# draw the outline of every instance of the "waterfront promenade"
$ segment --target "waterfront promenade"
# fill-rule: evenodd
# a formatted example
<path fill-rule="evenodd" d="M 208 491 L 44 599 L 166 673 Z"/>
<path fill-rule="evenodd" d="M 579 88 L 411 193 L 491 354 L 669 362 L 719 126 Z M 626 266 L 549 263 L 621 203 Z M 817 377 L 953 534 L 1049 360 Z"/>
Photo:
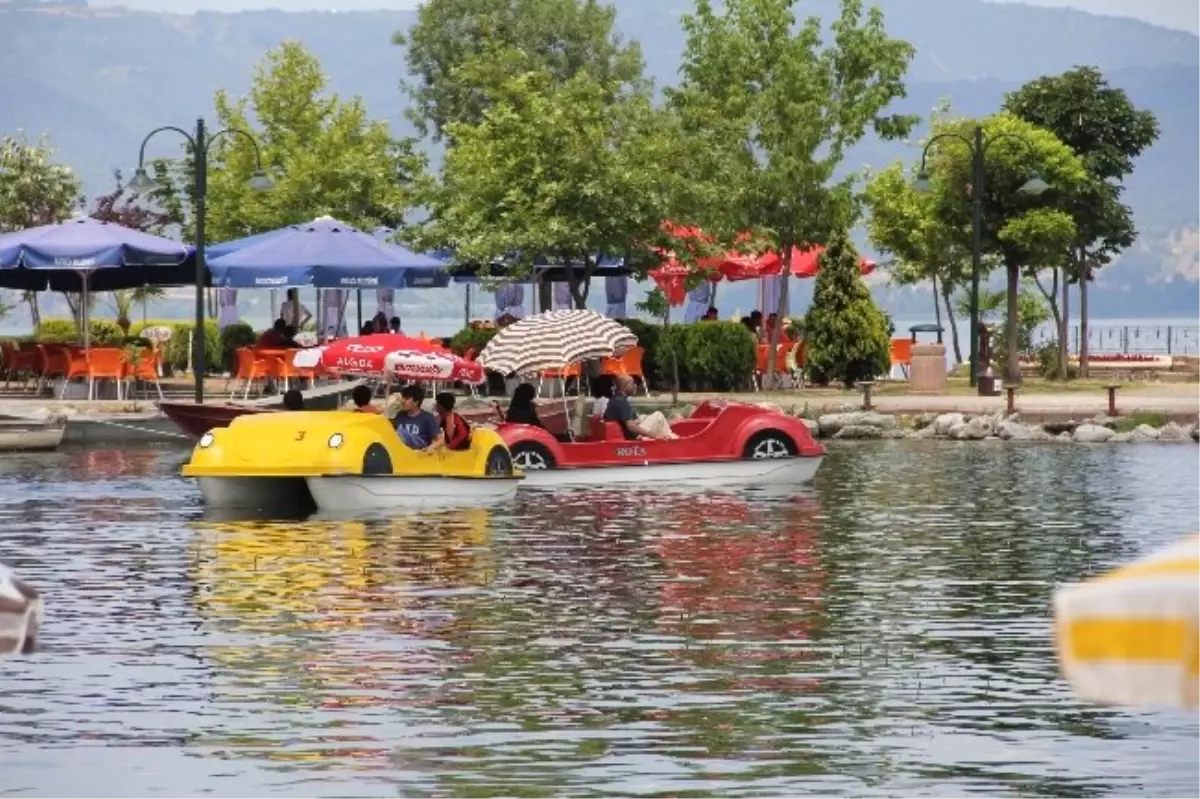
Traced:
<path fill-rule="evenodd" d="M 159 412 L 153 399 L 113 400 L 59 400 L 9 392 L 0 396 L 0 416 L 40 418 L 61 414 L 77 422 L 68 428 L 68 441 L 106 444 L 128 439 L 132 435 L 153 440 L 189 441 Z M 789 413 L 813 416 L 863 408 L 862 390 L 803 388 L 783 391 L 679 393 L 677 403 L 669 391 L 636 396 L 635 405 L 645 411 L 699 404 L 708 398 L 772 404 Z M 1025 422 L 1050 422 L 1091 419 L 1108 411 L 1108 398 L 1104 381 L 1075 381 L 1064 386 L 1041 381 L 1029 381 L 1015 396 L 1015 410 Z M 913 394 L 901 380 L 874 385 L 872 407 L 880 413 L 898 415 L 959 412 L 968 415 L 1005 413 L 1007 397 L 980 397 L 953 381 L 945 392 L 936 394 Z M 1200 416 L 1200 383 L 1131 382 L 1119 389 L 1116 400 L 1118 415 L 1156 414 L 1182 425 L 1194 424 Z M 207 402 L 223 402 L 229 399 L 224 379 L 212 379 L 206 387 Z M 172 381 L 164 386 L 170 399 L 186 401 L 191 397 L 190 383 Z M 573 406 L 574 396 L 567 401 Z"/>

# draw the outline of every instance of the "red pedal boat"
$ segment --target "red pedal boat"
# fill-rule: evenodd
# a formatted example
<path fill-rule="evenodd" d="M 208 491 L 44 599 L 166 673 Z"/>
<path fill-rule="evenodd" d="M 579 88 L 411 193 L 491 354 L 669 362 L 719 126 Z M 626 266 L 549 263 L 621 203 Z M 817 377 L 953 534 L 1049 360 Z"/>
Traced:
<path fill-rule="evenodd" d="M 526 473 L 525 486 L 598 486 L 654 483 L 723 486 L 735 481 L 756 484 L 797 484 L 811 481 L 826 451 L 814 440 L 803 421 L 750 404 L 705 402 L 689 417 L 670 423 L 678 440 L 627 440 L 621 427 L 614 422 L 594 422 L 589 435 L 566 444 L 539 427 L 501 424 L 498 431 L 510 450 L 515 464 Z"/>

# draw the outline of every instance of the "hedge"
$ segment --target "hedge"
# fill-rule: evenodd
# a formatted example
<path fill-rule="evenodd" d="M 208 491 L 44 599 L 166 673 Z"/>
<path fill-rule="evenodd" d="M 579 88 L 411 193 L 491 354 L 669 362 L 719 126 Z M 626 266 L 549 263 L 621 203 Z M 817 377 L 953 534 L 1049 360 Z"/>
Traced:
<path fill-rule="evenodd" d="M 672 349 L 676 350 L 681 390 L 687 391 L 744 389 L 750 385 L 755 367 L 756 343 L 754 336 L 743 324 L 731 322 L 708 322 L 697 324 L 664 326 L 631 319 L 622 321 L 638 338 L 639 344 L 645 351 L 643 358 L 643 371 L 650 386 L 662 390 L 670 390 L 673 381 L 671 355 Z M 460 355 L 473 346 L 478 352 L 495 334 L 495 330 L 476 330 L 468 328 L 459 331 L 451 340 L 451 348 Z"/>

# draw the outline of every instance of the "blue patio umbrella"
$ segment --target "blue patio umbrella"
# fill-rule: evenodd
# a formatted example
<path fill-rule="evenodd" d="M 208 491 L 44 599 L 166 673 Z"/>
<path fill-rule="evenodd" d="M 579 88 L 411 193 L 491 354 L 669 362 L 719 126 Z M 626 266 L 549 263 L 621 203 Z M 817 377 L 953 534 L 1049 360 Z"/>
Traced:
<path fill-rule="evenodd" d="M 270 239 L 287 231 L 288 227 L 278 229 L 256 234 L 233 240 L 219 243 L 206 245 L 205 252 L 206 263 L 222 257 L 230 253 Z"/>
<path fill-rule="evenodd" d="M 0 287 L 30 291 L 50 290 L 85 294 L 83 309 L 84 344 L 90 343 L 86 295 L 90 291 L 107 291 L 144 286 L 185 285 L 195 281 L 191 267 L 192 249 L 180 242 L 86 217 L 79 217 L 64 222 L 35 227 L 0 235 Z"/>
<path fill-rule="evenodd" d="M 451 277 L 448 268 L 451 262 L 439 252 L 425 254 L 417 253 L 393 241 L 395 230 L 387 228 L 377 228 L 374 233 L 375 238 L 383 244 L 391 251 L 412 264 L 407 271 L 404 279 L 406 288 L 444 288 L 449 285 Z"/>
<path fill-rule="evenodd" d="M 312 286 L 320 288 L 403 288 L 407 270 L 442 266 L 436 259 L 410 253 L 406 256 L 397 248 L 389 247 L 371 235 L 330 217 L 321 217 L 309 223 L 292 226 L 270 234 L 261 234 L 258 241 L 230 252 L 208 263 L 213 285 L 236 288 L 262 288 Z"/>

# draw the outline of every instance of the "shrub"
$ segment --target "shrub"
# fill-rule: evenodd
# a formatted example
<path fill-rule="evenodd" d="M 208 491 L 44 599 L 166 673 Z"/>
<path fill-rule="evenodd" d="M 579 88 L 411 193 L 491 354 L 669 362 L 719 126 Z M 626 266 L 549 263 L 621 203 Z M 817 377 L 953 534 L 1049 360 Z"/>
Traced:
<path fill-rule="evenodd" d="M 460 355 L 465 355 L 468 350 L 473 348 L 478 355 L 498 332 L 496 328 L 486 329 L 479 329 L 467 327 L 461 330 L 451 338 L 450 347 L 453 352 Z"/>
<path fill-rule="evenodd" d="M 742 388 L 752 380 L 756 357 L 756 339 L 744 325 L 734 322 L 705 322 L 683 326 L 684 356 L 687 366 L 686 370 L 693 390 L 700 389 L 732 390 Z"/>
<path fill-rule="evenodd" d="M 236 359 L 235 350 L 242 347 L 251 346 L 257 341 L 257 336 L 251 326 L 245 323 L 239 322 L 230 325 L 220 332 L 220 341 L 221 361 L 226 371 L 233 373 L 236 369 Z"/>
<path fill-rule="evenodd" d="M 75 320 L 51 317 L 42 319 L 35 332 L 36 340 L 45 342 L 74 343 L 81 340 Z M 125 335 L 113 321 L 104 319 L 90 319 L 89 324 L 89 343 L 98 346 L 119 346 L 124 344 Z"/>
<path fill-rule="evenodd" d="M 844 231 L 833 236 L 821 258 L 821 266 L 816 281 L 811 308 L 805 319 L 806 360 L 805 369 L 812 383 L 823 386 L 838 380 L 848 388 L 858 381 L 887 373 L 890 368 L 890 341 L 887 318 L 875 305 L 861 277 L 857 254 Z"/>
<path fill-rule="evenodd" d="M 191 331 L 197 323 L 166 319 L 151 319 L 146 322 L 138 322 L 130 328 L 130 335 L 139 337 L 146 328 L 170 328 L 170 338 L 162 355 L 163 366 L 174 372 L 186 371 L 188 358 L 188 349 L 191 345 Z M 219 374 L 223 371 L 224 363 L 221 347 L 221 334 L 217 330 L 216 319 L 204 319 L 204 371 L 210 374 Z"/>

